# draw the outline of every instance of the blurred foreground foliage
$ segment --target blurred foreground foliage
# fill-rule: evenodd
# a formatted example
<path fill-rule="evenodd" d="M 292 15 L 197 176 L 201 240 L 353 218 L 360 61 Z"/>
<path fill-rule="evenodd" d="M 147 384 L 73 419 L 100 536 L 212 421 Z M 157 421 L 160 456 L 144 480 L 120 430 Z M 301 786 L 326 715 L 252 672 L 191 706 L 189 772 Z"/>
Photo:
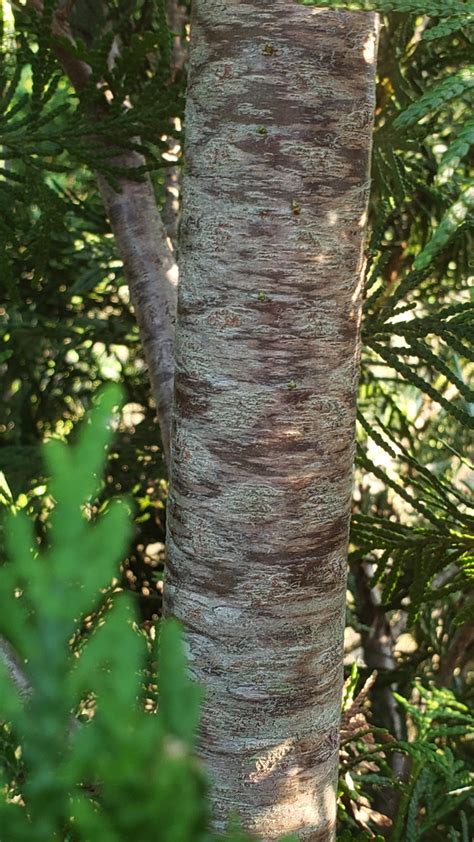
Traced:
<path fill-rule="evenodd" d="M 110 105 L 101 132 L 101 147 L 113 152 L 140 145 L 153 180 L 158 204 L 164 206 L 167 166 L 180 160 L 183 76 L 174 72 L 162 0 L 75 4 L 81 58 L 89 62 L 100 85 L 77 97 L 56 62 L 50 29 L 24 4 L 2 1 L 0 100 L 0 224 L 1 320 L 0 499 L 21 524 L 9 564 L 0 570 L 7 592 L 21 594 L 2 622 L 3 633 L 22 655 L 32 646 L 31 680 L 37 694 L 21 704 L 9 691 L 10 707 L 3 709 L 4 821 L 16 822 L 8 839 L 109 839 L 149 838 L 140 821 L 165 829 L 159 839 L 201 839 L 206 831 L 205 783 L 191 756 L 189 738 L 163 719 L 167 713 L 152 714 L 156 699 L 154 624 L 159 615 L 166 490 L 165 468 L 136 327 L 114 241 L 98 197 L 93 171 L 99 169 L 113 180 L 114 169 L 105 153 L 100 155 L 89 113 L 99 88 Z M 308 5 L 381 10 L 383 25 L 380 44 L 358 431 L 358 450 L 350 556 L 345 702 L 340 785 L 340 839 L 468 842 L 474 835 L 473 767 L 474 638 L 473 377 L 474 345 L 472 274 L 473 179 L 473 3 L 456 0 L 328 0 L 314 4 Z M 71 504 L 53 491 L 71 450 L 54 451 L 60 441 L 82 448 L 81 425 L 103 383 L 121 382 L 124 397 L 100 483 L 75 498 L 88 520 L 71 519 L 84 544 L 77 570 L 66 566 L 78 550 L 65 550 L 66 569 L 54 554 L 65 536 L 56 535 L 55 512 Z M 182 658 L 174 630 L 161 654 L 170 653 L 161 686 L 179 713 L 188 692 L 168 662 Z M 42 705 L 50 744 L 43 744 L 29 713 Z M 106 63 L 115 36 L 121 41 L 123 61 Z M 110 524 L 110 548 L 91 537 L 98 526 L 107 537 Z M 185 794 L 166 806 L 166 786 Z M 53 661 L 50 680 L 41 674 L 47 652 Z M 71 729 L 71 710 L 89 724 Z M 117 494 L 129 496 L 130 506 L 112 504 Z M 127 546 L 125 535 L 125 508 L 132 526 Z M 53 720 L 47 718 L 45 700 L 52 699 Z M 45 792 L 55 808 L 45 817 Z M 131 813 L 116 817 L 125 801 Z M 34 532 L 26 547 L 27 520 Z M 175 832 L 173 822 L 189 821 Z"/>
<path fill-rule="evenodd" d="M 188 679 L 178 624 L 172 620 L 161 623 L 159 652 L 155 635 L 141 634 L 131 596 L 117 586 L 117 565 L 125 553 L 130 531 L 129 505 L 126 500 L 113 500 L 98 512 L 95 505 L 102 485 L 102 470 L 111 433 L 110 418 L 121 396 L 117 387 L 107 387 L 88 422 L 83 423 L 75 447 L 56 441 L 47 443 L 44 450 L 50 481 L 47 489 L 51 507 L 47 537 L 40 548 L 31 519 L 22 511 L 11 512 L 6 527 L 9 560 L 0 571 L 2 655 L 0 659 L 1 782 L 0 813 L 0 837 L 7 842 L 47 841 L 149 842 L 152 837 L 168 842 L 214 839 L 209 827 L 205 777 L 192 751 L 198 722 L 201 690 Z M 12 681 L 16 658 L 22 680 Z M 227 838 L 236 840 L 245 838 L 236 831 Z M 13 646 L 10 660 L 5 641 Z"/>

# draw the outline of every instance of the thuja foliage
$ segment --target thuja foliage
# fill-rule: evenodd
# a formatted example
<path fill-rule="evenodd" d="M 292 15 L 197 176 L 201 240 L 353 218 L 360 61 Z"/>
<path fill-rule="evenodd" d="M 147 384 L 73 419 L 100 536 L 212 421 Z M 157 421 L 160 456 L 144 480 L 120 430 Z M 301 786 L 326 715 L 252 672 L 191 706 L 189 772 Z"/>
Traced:
<path fill-rule="evenodd" d="M 441 18 L 450 18 L 463 17 L 465 21 L 467 17 L 474 15 L 474 6 L 472 2 L 461 0 L 300 0 L 303 5 L 316 6 L 322 8 L 343 8 L 358 11 L 376 11 L 384 13 L 392 12 L 435 16 Z"/>
<path fill-rule="evenodd" d="M 316 6 L 381 11 L 382 27 L 380 42 L 358 435 L 358 462 L 351 542 L 348 623 L 360 644 L 347 660 L 358 657 L 362 665 L 349 676 L 346 690 L 340 787 L 340 840 L 380 839 L 468 842 L 474 834 L 472 784 L 472 641 L 473 499 L 470 491 L 472 426 L 473 303 L 467 284 L 472 237 L 472 85 L 473 3 L 456 0 L 320 0 Z M 149 545 L 163 536 L 164 467 L 160 459 L 159 437 L 120 264 L 98 197 L 92 171 L 102 170 L 112 181 L 118 174 L 114 153 L 139 148 L 153 179 L 159 205 L 164 201 L 165 154 L 180 137 L 177 118 L 182 118 L 182 78 L 170 68 L 170 40 L 161 2 L 93 3 L 80 0 L 71 5 L 78 57 L 94 68 L 93 81 L 77 95 L 57 61 L 58 42 L 28 6 L 15 4 L 4 20 L 0 141 L 5 163 L 0 174 L 0 260 L 6 291 L 1 367 L 3 386 L 1 465 L 12 491 L 3 493 L 8 504 L 34 517 L 36 542 L 50 540 L 49 462 L 40 460 L 43 439 L 77 440 L 77 425 L 104 380 L 121 379 L 126 401 L 95 505 L 106 513 L 116 492 L 133 495 L 133 531 L 128 559 L 117 576 L 119 586 L 143 587 L 142 619 L 158 613 L 159 593 L 147 569 Z M 13 726 L 4 751 L 11 807 L 28 817 L 26 749 Z M 104 577 L 100 598 L 71 640 L 75 653 L 84 652 L 105 632 L 112 589 Z M 87 772 L 78 793 L 99 815 L 106 815 L 97 776 Z M 96 710 L 94 689 L 79 702 L 82 719 Z M 153 681 L 144 678 L 137 699 L 154 699 Z M 76 777 L 64 816 L 70 817 L 78 790 Z M 155 658 L 142 637 L 142 668 Z M 124 60 L 110 61 L 118 43 Z M 133 623 L 131 608 L 121 628 Z M 90 113 L 100 110 L 100 124 Z"/>
<path fill-rule="evenodd" d="M 37 514 L 37 530 L 48 520 L 43 506 L 47 467 L 40 456 L 43 439 L 75 437 L 75 421 L 87 411 L 97 390 L 106 380 L 120 380 L 124 389 L 125 409 L 108 460 L 102 496 L 104 500 L 118 491 L 134 494 L 134 520 L 141 525 L 133 534 L 128 555 L 131 569 L 124 569 L 122 576 L 138 592 L 147 587 L 147 616 L 156 613 L 159 600 L 146 547 L 164 540 L 164 467 L 161 456 L 160 437 L 122 268 L 98 194 L 94 173 L 98 168 L 113 180 L 117 170 L 112 154 L 136 147 L 139 136 L 160 205 L 165 197 L 163 185 L 167 164 L 161 153 L 177 141 L 176 119 L 182 114 L 182 79 L 170 76 L 169 55 L 170 31 L 164 26 L 162 6 L 147 3 L 105 4 L 102 15 L 99 4 L 75 3 L 68 6 L 81 20 L 77 25 L 76 48 L 105 78 L 77 95 L 56 56 L 58 39 L 35 11 L 35 4 L 12 4 L 3 0 L 0 4 L 1 41 L 0 94 L 0 270 L 2 289 L 0 313 L 0 369 L 2 396 L 0 403 L 0 469 L 7 478 L 14 500 Z M 111 32 L 128 59 L 108 67 Z M 93 111 L 100 91 L 100 121 Z M 161 554 L 151 563 L 161 565 Z M 118 99 L 126 91 L 125 103 Z"/>
<path fill-rule="evenodd" d="M 8 163 L 1 173 L 11 189 L 24 181 L 25 168 L 41 177 L 45 171 L 52 173 L 69 172 L 72 161 L 105 173 L 113 180 L 114 173 L 123 172 L 114 161 L 114 156 L 128 150 L 135 150 L 147 155 L 147 167 L 163 166 L 161 153 L 169 148 L 169 138 L 177 134 L 171 119 L 182 108 L 182 86 L 171 70 L 171 33 L 166 22 L 163 2 L 148 4 L 139 0 L 125 4 L 119 2 L 90 4 L 85 0 L 73 5 L 66 29 L 75 37 L 67 38 L 55 24 L 57 3 L 47 0 L 40 15 L 36 3 L 11 6 L 12 18 L 5 15 L 7 4 L 2 3 L 1 34 L 5 58 L 0 79 L 1 102 L 0 144 L 3 160 Z M 72 74 L 77 89 L 72 97 L 70 81 L 66 82 L 64 69 L 71 60 L 86 67 L 83 77 Z M 140 169 L 128 172 L 129 177 L 140 178 Z M 10 166 L 13 161 L 21 163 L 20 172 Z"/>
<path fill-rule="evenodd" d="M 363 349 L 358 421 L 358 462 L 351 536 L 349 621 L 359 635 L 365 663 L 354 685 L 358 689 L 375 666 L 379 676 L 366 693 L 372 704 L 372 715 L 356 720 L 343 749 L 341 779 L 341 824 L 350 833 L 370 839 L 382 829 L 385 837 L 397 840 L 472 839 L 473 828 L 472 684 L 474 519 L 472 435 L 474 424 L 474 395 L 472 384 L 474 353 L 474 304 L 469 287 L 473 218 L 472 122 L 473 82 L 472 58 L 474 11 L 473 3 L 400 0 L 373 2 L 340 2 L 329 0 L 308 5 L 381 11 L 381 23 L 363 335 Z"/>
<path fill-rule="evenodd" d="M 353 559 L 370 557 L 377 562 L 377 579 L 384 583 L 383 601 L 390 606 L 395 593 L 398 606 L 408 595 L 413 622 L 425 600 L 446 594 L 446 582 L 438 594 L 430 588 L 434 577 L 447 567 L 453 568 L 447 591 L 471 590 L 474 516 L 472 495 L 452 475 L 452 437 L 463 454 L 474 426 L 474 391 L 469 380 L 474 358 L 473 302 L 468 290 L 469 263 L 472 241 L 474 188 L 472 178 L 472 115 L 474 72 L 469 60 L 472 56 L 472 3 L 398 0 L 391 2 L 328 2 L 306 3 L 320 7 L 370 9 L 392 13 L 383 17 L 379 62 L 379 80 L 375 130 L 370 234 L 368 249 L 360 418 L 360 464 L 398 497 L 413 516 L 401 523 L 360 513 L 354 517 L 353 536 L 359 546 Z M 394 467 L 392 473 L 374 463 L 370 453 L 383 450 Z M 407 412 L 407 401 L 420 404 Z M 422 420 L 422 402 L 426 407 L 431 406 Z M 424 462 L 423 448 L 433 457 Z M 468 615 L 465 605 L 458 620 Z"/>
<path fill-rule="evenodd" d="M 0 839 L 11 842 L 54 842 L 85 842 L 92 839 L 104 842 L 210 840 L 205 777 L 193 754 L 202 691 L 187 678 L 179 628 L 173 620 L 161 624 L 159 653 L 155 636 L 145 637 L 138 632 L 131 597 L 117 588 L 117 565 L 123 556 L 129 536 L 129 503 L 117 499 L 102 507 L 97 505 L 106 448 L 111 438 L 110 420 L 121 393 L 110 386 L 83 427 L 74 448 L 54 440 L 43 448 L 51 480 L 48 487 L 50 515 L 47 535 L 39 545 L 32 522 L 21 510 L 11 513 L 6 524 L 10 560 L 0 569 L 1 618 L 0 722 L 2 730 L 0 814 Z M 238 831 L 227 838 L 245 839 Z M 156 711 L 156 680 L 159 688 Z M 153 675 L 159 662 L 158 679 Z"/>
<path fill-rule="evenodd" d="M 359 677 L 357 668 L 353 668 L 345 693 L 345 711 L 343 715 L 340 787 L 341 819 L 345 829 L 338 838 L 344 841 L 378 839 L 388 838 L 393 842 L 412 842 L 448 839 L 468 842 L 472 837 L 472 806 L 474 787 L 469 760 L 469 742 L 474 730 L 474 718 L 468 706 L 458 701 L 454 693 L 447 689 L 415 683 L 411 702 L 396 693 L 395 698 L 410 724 L 411 740 L 395 739 L 381 729 L 370 727 L 363 712 L 367 694 L 364 690 L 354 698 Z M 392 825 L 383 822 L 383 816 L 375 807 L 383 805 L 389 792 L 397 806 Z M 410 770 L 406 778 L 393 776 L 393 766 L 401 770 L 403 757 Z M 376 835 L 370 827 L 384 828 L 384 836 Z M 365 824 L 368 830 L 360 832 L 360 827 Z"/>
<path fill-rule="evenodd" d="M 474 500 L 461 480 L 474 424 L 474 394 L 470 378 L 474 356 L 474 304 L 468 290 L 473 218 L 471 212 L 473 198 L 471 132 L 474 74 L 467 62 L 472 46 L 469 28 L 458 31 L 438 29 L 439 18 L 392 15 L 388 20 L 381 47 L 379 102 L 376 125 L 374 157 L 373 222 L 368 258 L 364 337 L 365 347 L 361 412 L 361 465 L 377 477 L 381 474 L 364 442 L 366 436 L 396 467 L 392 474 L 382 469 L 384 482 L 413 514 L 398 524 L 360 514 L 354 520 L 354 535 L 361 557 L 370 553 L 368 542 L 377 547 L 377 577 L 384 585 L 383 598 L 386 605 L 410 600 L 410 623 L 416 620 L 422 605 L 457 591 L 467 595 L 459 601 L 459 624 L 469 615 L 474 537 Z M 415 411 L 406 409 L 407 395 L 420 404 Z M 369 397 L 376 379 L 376 402 Z M 452 575 L 440 576 L 448 567 Z"/>

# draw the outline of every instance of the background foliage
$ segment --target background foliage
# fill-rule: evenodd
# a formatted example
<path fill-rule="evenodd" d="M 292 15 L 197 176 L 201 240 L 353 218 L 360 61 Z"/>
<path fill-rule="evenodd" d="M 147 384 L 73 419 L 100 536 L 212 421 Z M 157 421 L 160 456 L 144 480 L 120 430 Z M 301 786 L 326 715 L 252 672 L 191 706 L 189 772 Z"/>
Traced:
<path fill-rule="evenodd" d="M 2 712 L 5 778 L 8 801 L 2 808 L 18 839 L 33 838 L 28 810 L 37 827 L 55 828 L 39 838 L 92 838 L 99 826 L 101 839 L 147 838 L 141 822 L 156 822 L 168 785 L 188 792 L 190 835 L 175 837 L 171 814 L 167 839 L 197 838 L 206 826 L 205 785 L 191 757 L 187 737 L 175 757 L 175 727 L 144 710 L 155 702 L 153 622 L 159 617 L 166 483 L 158 429 L 121 265 L 97 192 L 93 171 L 101 170 L 112 180 L 117 173 L 109 158 L 119 150 L 138 147 L 145 155 L 160 206 L 164 204 L 166 172 L 181 135 L 183 73 L 175 72 L 162 1 L 133 0 L 93 6 L 77 3 L 78 55 L 93 67 L 93 82 L 78 98 L 58 66 L 50 25 L 53 4 L 47 1 L 43 18 L 26 6 L 2 1 L 2 60 L 0 83 L 0 266 L 2 289 L 0 494 L 6 507 L 34 521 L 32 545 L 42 553 L 32 595 L 11 604 L 24 606 L 21 620 L 3 620 L 3 631 L 23 652 L 48 630 L 51 585 L 67 589 L 79 569 L 86 597 L 62 623 L 55 687 L 39 685 L 35 725 L 44 715 L 49 692 L 55 697 L 55 743 L 38 745 L 20 705 Z M 473 400 L 473 299 L 469 284 L 474 194 L 472 175 L 474 73 L 472 63 L 474 7 L 460 0 L 339 3 L 333 0 L 315 5 L 383 10 L 380 50 L 358 433 L 358 454 L 351 544 L 346 657 L 347 674 L 340 784 L 340 838 L 468 842 L 474 835 L 472 718 L 474 621 Z M 84 447 L 79 428 L 100 387 L 109 380 L 122 383 L 123 401 L 102 480 L 69 503 L 53 491 L 71 457 L 40 457 L 65 441 Z M 117 495 L 128 495 L 133 527 L 129 541 L 107 559 L 99 548 L 100 567 L 73 566 L 74 553 L 65 552 L 63 566 L 54 570 L 54 500 L 70 508 L 70 527 L 88 534 L 114 518 L 112 500 Z M 91 720 L 66 752 L 64 786 L 55 772 L 58 733 L 66 734 L 71 709 Z M 93 664 L 94 686 L 64 685 L 65 676 L 75 673 L 67 642 Z M 13 547 L 12 562 L 0 572 L 8 591 L 13 568 L 19 576 L 30 556 Z M 96 740 L 101 744 L 101 791 L 97 791 L 88 766 Z M 106 687 L 117 689 L 117 710 L 101 711 L 100 698 Z M 160 769 L 149 784 L 137 767 L 155 768 L 149 744 L 157 745 Z M 108 107 L 99 129 L 90 114 L 106 90 Z M 43 794 L 53 786 L 55 811 L 45 817 Z M 122 55 L 111 68 L 106 60 L 117 37 Z M 91 519 L 100 516 L 97 528 L 76 516 L 80 501 Z M 131 810 L 113 825 L 116 805 L 127 801 Z M 165 668 L 161 687 L 181 698 Z M 127 669 L 142 679 L 117 688 Z M 180 658 L 178 642 L 171 640 L 168 659 Z M 113 591 L 120 592 L 116 608 L 109 609 Z M 123 758 L 108 769 L 107 755 Z M 41 768 L 39 750 L 49 758 Z M 101 475 L 97 450 L 95 475 Z"/>
<path fill-rule="evenodd" d="M 160 156 L 175 142 L 170 115 L 180 116 L 182 104 L 175 85 L 167 88 L 167 98 L 162 97 L 163 79 L 169 66 L 169 31 L 164 30 L 160 3 L 107 4 L 108 25 L 124 46 L 124 60 L 107 70 L 108 111 L 99 128 L 107 148 L 98 156 L 97 124 L 90 115 L 94 84 L 78 99 L 52 53 L 56 43 L 45 20 L 25 6 L 13 7 L 3 2 L 3 76 L 0 80 L 0 148 L 4 162 L 0 174 L 0 234 L 2 241 L 0 268 L 3 286 L 2 331 L 2 390 L 0 463 L 14 499 L 41 512 L 45 477 L 39 456 L 41 441 L 50 438 L 74 438 L 74 422 L 83 416 L 101 383 L 119 379 L 125 390 L 125 403 L 117 437 L 109 457 L 104 499 L 117 492 L 133 493 L 136 504 L 134 515 L 138 527 L 123 574 L 136 591 L 149 597 L 146 613 L 156 613 L 157 593 L 153 576 L 162 559 L 164 475 L 159 434 L 138 341 L 138 334 L 116 249 L 97 191 L 93 170 L 99 168 L 113 178 L 113 168 L 104 156 L 136 144 L 134 137 L 139 133 L 154 180 L 159 203 L 164 201 L 165 160 Z M 101 77 L 110 48 L 111 35 L 107 31 L 89 46 L 81 41 L 78 50 Z M 81 30 L 88 41 L 88 17 L 85 13 Z M 97 5 L 89 12 L 97 28 Z M 133 107 L 122 107 L 123 96 Z"/>

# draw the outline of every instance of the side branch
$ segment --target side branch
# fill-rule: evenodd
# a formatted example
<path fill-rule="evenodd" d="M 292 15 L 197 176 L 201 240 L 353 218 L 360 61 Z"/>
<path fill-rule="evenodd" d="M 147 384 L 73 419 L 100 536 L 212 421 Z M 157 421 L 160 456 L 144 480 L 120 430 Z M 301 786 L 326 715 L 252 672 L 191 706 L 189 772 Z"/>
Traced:
<path fill-rule="evenodd" d="M 171 411 L 174 379 L 174 325 L 176 309 L 178 270 L 155 199 L 151 182 L 148 176 L 144 182 L 133 181 L 123 176 L 118 177 L 120 192 L 116 191 L 103 175 L 97 174 L 99 188 L 123 264 L 148 366 L 153 395 L 156 404 L 166 462 L 169 464 Z M 134 151 L 114 159 L 114 163 L 130 170 L 143 165 L 144 159 Z"/>
<path fill-rule="evenodd" d="M 114 176 L 117 189 L 113 188 L 104 176 L 96 174 L 99 188 L 122 261 L 140 331 L 142 343 L 149 371 L 153 397 L 155 401 L 166 463 L 169 464 L 170 444 L 170 425 L 174 375 L 174 327 L 177 297 L 178 270 L 173 251 L 157 206 L 151 181 L 148 176 L 140 181 L 131 180 L 126 172 L 143 166 L 145 162 L 142 156 L 132 151 L 112 156 L 110 162 L 120 170 Z M 52 33 L 63 40 L 55 48 L 56 57 L 77 92 L 83 90 L 90 76 L 90 67 L 63 45 L 65 37 L 74 45 L 74 36 L 67 18 L 69 4 L 60 3 L 53 20 Z M 28 0 L 29 5 L 39 13 L 43 10 L 43 0 Z"/>

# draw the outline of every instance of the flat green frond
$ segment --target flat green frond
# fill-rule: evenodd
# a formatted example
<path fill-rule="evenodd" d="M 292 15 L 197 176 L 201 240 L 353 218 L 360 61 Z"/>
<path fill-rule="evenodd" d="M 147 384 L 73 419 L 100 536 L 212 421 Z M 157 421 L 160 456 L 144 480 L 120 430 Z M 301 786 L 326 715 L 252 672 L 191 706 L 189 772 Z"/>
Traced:
<path fill-rule="evenodd" d="M 425 29 L 422 36 L 426 42 L 432 42 L 438 39 L 446 38 L 462 30 L 464 35 L 472 36 L 474 33 L 474 14 L 468 12 L 457 15 L 455 14 L 451 17 L 443 19 L 431 27 Z"/>
<path fill-rule="evenodd" d="M 426 92 L 397 117 L 394 123 L 395 128 L 401 130 L 417 125 L 425 118 L 434 114 L 444 105 L 455 98 L 459 98 L 474 88 L 474 64 L 462 68 L 457 72 L 444 79 Z"/>
<path fill-rule="evenodd" d="M 414 263 L 415 269 L 421 270 L 428 266 L 433 260 L 445 247 L 455 235 L 467 218 L 474 207 L 474 186 L 468 186 L 462 193 L 459 198 L 451 207 L 447 212 L 436 229 L 433 235 L 423 250 L 416 258 Z"/>
<path fill-rule="evenodd" d="M 463 15 L 474 13 L 473 3 L 463 3 L 458 0 L 298 0 L 304 5 L 326 8 L 346 8 L 351 10 L 370 11 L 377 11 L 386 13 L 395 12 L 402 14 L 431 15 L 439 17 L 449 17 L 453 15 Z"/>

